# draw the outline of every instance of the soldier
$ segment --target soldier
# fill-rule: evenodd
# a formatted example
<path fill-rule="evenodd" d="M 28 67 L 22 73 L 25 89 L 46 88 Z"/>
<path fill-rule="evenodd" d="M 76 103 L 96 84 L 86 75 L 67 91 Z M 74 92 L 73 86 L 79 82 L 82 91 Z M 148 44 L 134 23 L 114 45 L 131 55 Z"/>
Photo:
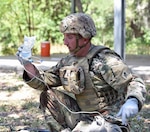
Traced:
<path fill-rule="evenodd" d="M 50 69 L 45 71 L 41 73 L 30 61 L 23 59 L 20 54 L 22 53 L 22 47 L 19 48 L 17 53 L 18 59 L 24 67 L 25 69 L 23 76 L 24 81 L 31 87 L 41 91 L 40 100 L 40 107 L 43 111 L 49 128 L 52 132 L 70 132 L 68 131 L 77 132 L 125 132 L 129 131 L 128 118 L 136 115 L 142 108 L 145 98 L 146 92 L 145 85 L 142 79 L 134 75 L 127 65 L 126 65 L 118 54 L 106 47 L 102 46 L 96 46 L 91 43 L 92 38 L 96 35 L 96 30 L 95 25 L 92 19 L 89 15 L 82 13 L 75 13 L 71 14 L 63 19 L 60 25 L 60 30 L 64 36 L 64 44 L 68 47 L 70 54 L 59 61 L 56 66 L 51 67 Z M 63 90 L 58 88 L 59 86 L 63 86 Z"/>

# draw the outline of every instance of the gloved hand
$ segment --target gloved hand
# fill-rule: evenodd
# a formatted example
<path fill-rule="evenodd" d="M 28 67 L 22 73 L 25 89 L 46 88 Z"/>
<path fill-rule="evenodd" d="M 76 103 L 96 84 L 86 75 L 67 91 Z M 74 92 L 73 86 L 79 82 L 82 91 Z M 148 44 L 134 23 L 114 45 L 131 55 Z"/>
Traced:
<path fill-rule="evenodd" d="M 21 64 L 21 65 L 25 65 L 32 62 L 32 59 L 30 58 L 26 59 L 25 60 L 22 56 L 23 45 L 21 45 L 18 49 L 17 53 L 16 54 L 16 55 L 18 59 Z M 31 57 L 31 56 L 30 55 L 30 57 Z"/>
<path fill-rule="evenodd" d="M 131 98 L 127 100 L 123 105 L 119 111 L 117 115 L 117 117 L 121 116 L 122 118 L 122 123 L 123 125 L 127 125 L 127 118 L 131 117 L 137 114 L 138 112 L 138 100 L 135 98 Z"/>

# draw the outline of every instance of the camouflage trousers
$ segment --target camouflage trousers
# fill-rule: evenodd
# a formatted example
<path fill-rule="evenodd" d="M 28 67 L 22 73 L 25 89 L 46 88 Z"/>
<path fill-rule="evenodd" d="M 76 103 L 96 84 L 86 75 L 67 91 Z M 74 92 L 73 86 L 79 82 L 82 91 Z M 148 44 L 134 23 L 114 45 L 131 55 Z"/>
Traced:
<path fill-rule="evenodd" d="M 77 112 L 81 111 L 77 104 L 76 100 L 70 96 L 62 92 L 55 90 L 50 90 L 46 91 L 43 91 L 40 96 L 40 107 L 43 111 L 45 115 L 45 119 L 48 125 L 51 132 L 129 132 L 124 129 L 123 131 L 118 125 L 109 122 L 104 119 L 103 117 L 99 116 L 97 116 L 91 117 L 90 114 L 79 113 Z M 65 129 L 68 128 L 70 129 Z"/>

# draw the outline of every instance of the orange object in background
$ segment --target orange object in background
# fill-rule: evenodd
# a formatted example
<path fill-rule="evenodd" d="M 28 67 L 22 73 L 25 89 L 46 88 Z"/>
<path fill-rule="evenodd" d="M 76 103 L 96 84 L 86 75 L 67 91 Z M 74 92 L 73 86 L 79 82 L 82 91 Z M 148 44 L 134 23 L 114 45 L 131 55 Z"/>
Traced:
<path fill-rule="evenodd" d="M 41 42 L 41 56 L 44 57 L 49 57 L 50 55 L 50 42 L 48 41 L 43 41 L 45 42 Z"/>

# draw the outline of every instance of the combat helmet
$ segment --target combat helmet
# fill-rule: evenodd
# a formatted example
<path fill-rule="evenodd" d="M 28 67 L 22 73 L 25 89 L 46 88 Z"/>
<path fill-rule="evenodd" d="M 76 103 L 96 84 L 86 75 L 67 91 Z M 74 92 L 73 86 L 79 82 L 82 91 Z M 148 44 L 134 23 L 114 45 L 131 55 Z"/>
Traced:
<path fill-rule="evenodd" d="M 60 27 L 60 31 L 63 33 L 72 33 L 79 34 L 84 38 L 91 38 L 96 35 L 96 30 L 94 22 L 90 16 L 86 14 L 82 13 L 74 13 L 72 14 L 71 14 L 63 19 L 61 22 Z"/>

